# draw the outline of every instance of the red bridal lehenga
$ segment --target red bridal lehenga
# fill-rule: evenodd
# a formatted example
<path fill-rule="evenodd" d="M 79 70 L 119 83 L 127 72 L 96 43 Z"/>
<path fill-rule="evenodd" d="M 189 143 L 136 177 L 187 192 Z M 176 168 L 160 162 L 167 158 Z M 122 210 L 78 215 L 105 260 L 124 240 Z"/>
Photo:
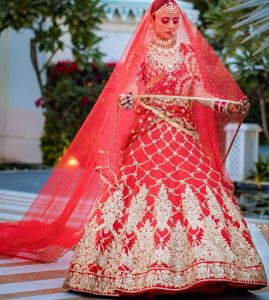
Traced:
<path fill-rule="evenodd" d="M 124 150 L 119 172 L 114 174 L 117 183 L 116 188 L 104 177 L 106 184 L 100 196 L 95 209 L 75 250 L 64 285 L 69 289 L 103 295 L 111 295 L 116 296 L 141 293 L 175 293 L 181 291 L 216 292 L 230 287 L 245 287 L 250 289 L 267 283 L 262 263 L 251 239 L 247 225 L 232 193 L 226 186 L 221 174 L 205 151 L 193 120 L 195 112 L 192 101 L 174 97 L 192 95 L 202 81 L 196 69 L 196 58 L 192 47 L 183 41 L 170 47 L 162 46 L 156 37 L 149 43 L 144 62 L 136 79 L 145 95 L 136 103 L 131 134 Z M 169 59 L 165 62 L 161 61 L 161 55 L 165 52 L 169 53 Z M 175 64 L 167 67 L 170 62 Z"/>
<path fill-rule="evenodd" d="M 170 45 L 164 45 L 155 35 L 152 28 L 151 7 L 145 14 L 111 77 L 91 112 L 57 167 L 20 223 L 5 223 L 0 225 L 1 240 L 0 253 L 7 255 L 47 262 L 55 260 L 71 248 L 75 249 L 64 284 L 67 289 L 89 293 L 114 296 L 165 293 L 196 292 L 216 292 L 231 288 L 260 289 L 268 284 L 263 264 L 251 237 L 246 223 L 233 195 L 234 186 L 225 169 L 224 162 L 245 114 L 226 114 L 225 105 L 230 102 L 243 102 L 245 96 L 215 53 L 193 24 L 188 20 L 177 5 L 180 16 L 179 29 Z M 118 106 L 118 94 L 133 91 L 136 100 L 134 108 L 128 111 Z M 227 139 L 225 131 L 227 124 L 235 130 Z M 175 5 L 173 1 L 163 0 L 164 5 L 171 1 Z"/>

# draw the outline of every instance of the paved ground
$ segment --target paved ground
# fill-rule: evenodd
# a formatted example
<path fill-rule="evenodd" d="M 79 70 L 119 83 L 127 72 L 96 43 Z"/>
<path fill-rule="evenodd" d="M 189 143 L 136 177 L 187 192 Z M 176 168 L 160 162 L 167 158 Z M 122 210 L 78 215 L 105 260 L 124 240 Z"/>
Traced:
<path fill-rule="evenodd" d="M 56 263 L 44 264 L 34 262 L 20 259 L 4 257 L 0 257 L 0 299 L 37 300 L 64 299 L 114 299 L 116 298 L 100 297 L 69 292 L 63 289 L 62 285 L 72 253 L 70 252 Z M 49 175 L 51 171 L 27 171 L 23 172 L 0 172 L 0 220 L 20 220 Z M 266 239 L 269 232 L 269 225 L 268 221 L 263 221 L 250 219 L 246 219 L 249 226 L 252 237 L 257 249 L 261 256 L 265 266 L 268 278 L 269 280 L 269 245 Z M 157 299 L 184 299 L 202 300 L 206 299 L 217 300 L 269 300 L 269 287 L 253 292 L 247 291 L 229 295 L 221 294 L 210 296 L 179 295 L 171 296 L 161 296 L 155 298 Z M 143 297 L 139 297 L 135 299 L 143 299 Z"/>
<path fill-rule="evenodd" d="M 5 190 L 17 191 L 31 193 L 38 193 L 45 182 L 51 173 L 51 170 L 31 170 L 19 171 L 13 170 L 15 171 L 0 171 L 0 189 Z"/>

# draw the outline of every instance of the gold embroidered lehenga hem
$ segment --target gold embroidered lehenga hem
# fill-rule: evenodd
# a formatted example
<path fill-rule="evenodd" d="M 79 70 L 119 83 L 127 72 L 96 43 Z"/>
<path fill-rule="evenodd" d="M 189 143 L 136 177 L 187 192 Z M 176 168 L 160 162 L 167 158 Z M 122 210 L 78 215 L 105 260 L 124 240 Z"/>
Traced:
<path fill-rule="evenodd" d="M 121 296 L 125 295 L 140 294 L 155 292 L 158 294 L 166 293 L 164 294 L 184 293 L 188 292 L 213 293 L 235 288 L 256 289 L 258 285 L 264 286 L 264 279 L 259 277 L 262 271 L 262 266 L 243 268 L 228 265 L 224 267 L 219 263 L 202 262 L 191 268 L 196 279 L 187 273 L 184 274 L 186 282 L 184 284 L 182 272 L 172 272 L 168 270 L 149 270 L 146 274 L 132 275 L 123 272 L 118 275 L 120 279 L 87 273 L 82 274 L 75 271 L 69 270 L 71 278 L 66 287 L 75 291 L 86 292 L 98 295 Z M 226 277 L 221 276 L 221 270 L 230 275 Z"/>

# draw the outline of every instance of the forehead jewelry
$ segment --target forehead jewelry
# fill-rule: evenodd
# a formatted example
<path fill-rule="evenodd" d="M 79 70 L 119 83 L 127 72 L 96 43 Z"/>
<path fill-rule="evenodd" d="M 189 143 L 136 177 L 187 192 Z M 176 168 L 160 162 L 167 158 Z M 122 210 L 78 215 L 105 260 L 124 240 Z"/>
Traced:
<path fill-rule="evenodd" d="M 158 15 L 159 15 L 163 12 L 166 11 L 171 17 L 175 15 L 179 12 L 178 6 L 172 2 L 170 2 L 160 8 L 153 14 Z"/>

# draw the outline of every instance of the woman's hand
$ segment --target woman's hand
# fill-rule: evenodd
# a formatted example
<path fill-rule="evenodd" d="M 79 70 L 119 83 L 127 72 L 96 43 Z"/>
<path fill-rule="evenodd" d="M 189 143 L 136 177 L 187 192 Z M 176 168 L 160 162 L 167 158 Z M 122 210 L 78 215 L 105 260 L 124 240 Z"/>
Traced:
<path fill-rule="evenodd" d="M 232 103 L 228 104 L 227 111 L 228 109 L 228 113 L 232 114 L 233 113 L 239 113 L 243 114 L 248 112 L 250 105 L 250 104 L 245 98 L 241 103 L 237 104 Z"/>
<path fill-rule="evenodd" d="M 134 104 L 134 99 L 131 92 L 126 95 L 124 94 L 119 95 L 118 100 L 119 105 L 126 110 L 131 110 L 129 109 L 133 108 Z"/>
<path fill-rule="evenodd" d="M 247 113 L 249 111 L 250 105 L 250 104 L 247 99 L 245 99 L 242 101 L 243 107 L 242 114 Z"/>
<path fill-rule="evenodd" d="M 228 113 L 230 114 L 234 113 L 238 113 L 242 112 L 242 105 L 240 104 L 229 103 L 227 109 Z"/>

